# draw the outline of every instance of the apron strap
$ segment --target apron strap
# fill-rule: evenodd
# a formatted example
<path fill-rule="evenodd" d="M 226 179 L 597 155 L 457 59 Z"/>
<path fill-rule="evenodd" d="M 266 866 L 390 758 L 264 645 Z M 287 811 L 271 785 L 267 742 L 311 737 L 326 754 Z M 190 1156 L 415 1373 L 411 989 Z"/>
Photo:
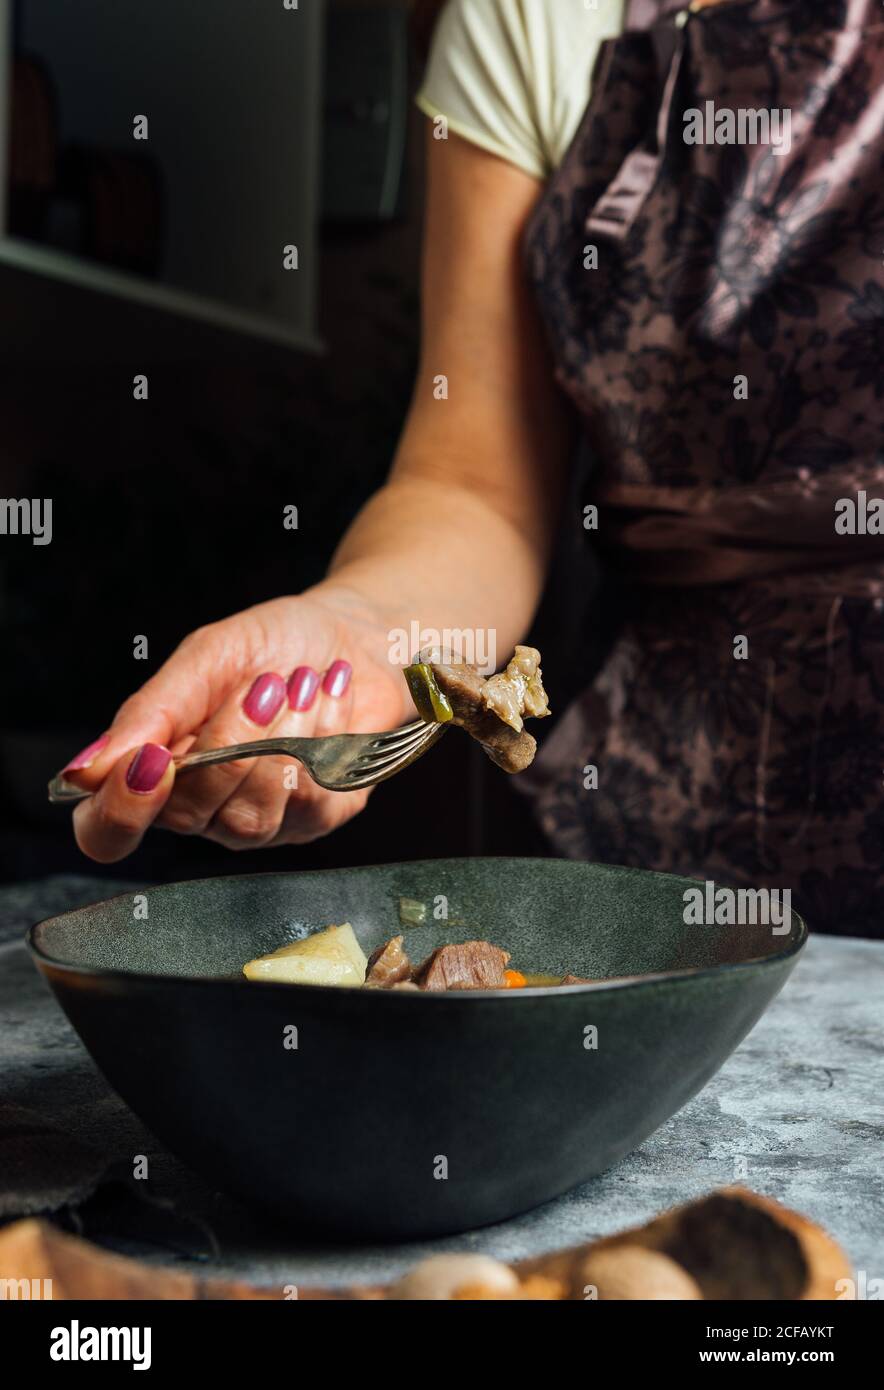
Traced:
<path fill-rule="evenodd" d="M 657 179 L 665 147 L 673 100 L 685 49 L 685 32 L 682 26 L 667 25 L 657 30 L 655 47 L 664 64 L 665 77 L 652 147 L 640 146 L 630 152 L 614 179 L 592 209 L 584 224 L 588 233 L 622 242 L 629 232 Z M 662 11 L 674 11 L 685 8 L 681 0 L 637 0 L 658 20 Z M 613 49 L 609 52 L 604 79 L 613 54 Z"/>

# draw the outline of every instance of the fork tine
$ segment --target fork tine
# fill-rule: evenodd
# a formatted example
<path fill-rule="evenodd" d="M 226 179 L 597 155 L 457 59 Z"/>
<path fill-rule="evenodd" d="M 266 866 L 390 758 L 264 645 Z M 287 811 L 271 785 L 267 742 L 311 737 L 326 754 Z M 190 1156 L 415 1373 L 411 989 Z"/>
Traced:
<path fill-rule="evenodd" d="M 377 741 L 392 739 L 401 736 L 409 735 L 427 729 L 428 723 L 422 719 L 418 719 L 412 721 L 407 724 L 383 731 L 379 733 L 375 736 Z"/>
<path fill-rule="evenodd" d="M 348 780 L 352 778 L 372 777 L 376 776 L 392 767 L 396 768 L 405 764 L 430 741 L 421 739 L 408 748 L 381 758 L 357 760 L 346 775 Z"/>
<path fill-rule="evenodd" d="M 397 768 L 403 765 L 412 753 L 420 751 L 422 744 L 416 744 L 413 749 L 409 749 L 407 753 L 398 753 L 387 758 L 370 762 L 358 761 L 353 766 L 345 775 L 345 779 L 348 783 L 355 778 L 375 778 L 392 768 Z"/>
<path fill-rule="evenodd" d="M 408 724 L 382 733 L 376 736 L 371 747 L 377 748 L 386 747 L 393 747 L 405 741 L 409 741 L 416 736 L 424 734 L 435 726 L 419 719 Z"/>
<path fill-rule="evenodd" d="M 376 753 L 382 753 L 392 751 L 409 746 L 424 735 L 427 729 L 433 727 L 420 720 L 418 729 L 410 726 L 377 737 L 372 743 L 367 745 L 363 756 Z"/>
<path fill-rule="evenodd" d="M 407 753 L 424 742 L 428 736 L 427 730 L 434 726 L 425 725 L 422 732 L 396 742 L 386 743 L 378 743 L 363 750 L 355 761 L 353 766 L 362 768 L 378 764 Z"/>
<path fill-rule="evenodd" d="M 364 786 L 369 786 L 386 779 L 421 755 L 425 748 L 431 746 L 445 729 L 444 725 L 424 724 L 421 733 L 406 746 L 384 756 L 365 754 L 360 757 L 347 772 L 342 780 L 348 789 L 358 789 Z"/>

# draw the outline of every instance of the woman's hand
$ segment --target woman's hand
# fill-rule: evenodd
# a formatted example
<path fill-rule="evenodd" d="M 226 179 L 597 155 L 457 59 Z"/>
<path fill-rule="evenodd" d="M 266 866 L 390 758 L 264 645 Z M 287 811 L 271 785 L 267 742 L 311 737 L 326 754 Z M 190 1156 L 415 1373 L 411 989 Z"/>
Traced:
<path fill-rule="evenodd" d="M 192 633 L 152 678 L 121 707 L 108 731 L 64 769 L 67 778 L 95 794 L 74 810 L 74 831 L 81 850 L 99 862 L 114 862 L 133 852 L 152 823 L 185 834 L 199 834 L 234 849 L 307 842 L 329 832 L 364 808 L 369 792 L 338 793 L 322 790 L 293 760 L 269 756 L 185 772 L 176 782 L 171 755 L 279 735 L 312 737 L 343 732 L 367 732 L 393 727 L 415 715 L 400 668 L 388 661 L 388 627 L 354 592 L 327 583 L 300 596 L 271 601 Z"/>
<path fill-rule="evenodd" d="M 556 384 L 543 327 L 521 263 L 524 229 L 542 189 L 537 179 L 462 139 L 435 140 L 428 121 L 428 206 L 424 271 L 422 355 L 412 405 L 389 482 L 366 503 L 339 546 L 329 579 L 300 597 L 278 599 L 196 632 L 119 712 L 105 741 L 79 755 L 65 773 L 97 794 L 74 811 L 75 832 L 83 852 L 104 863 L 130 854 L 153 821 L 183 834 L 202 834 L 233 848 L 309 841 L 330 831 L 364 807 L 367 793 L 328 793 L 316 787 L 302 770 L 295 791 L 285 785 L 297 765 L 288 759 L 261 758 L 184 773 L 176 783 L 170 755 L 279 734 L 304 735 L 381 730 L 415 717 L 401 669 L 388 661 L 390 631 L 415 624 L 422 633 L 481 631 L 503 658 L 525 634 L 539 597 L 552 547 L 573 433 L 573 416 Z M 450 395 L 438 395 L 440 370 L 451 385 Z"/>

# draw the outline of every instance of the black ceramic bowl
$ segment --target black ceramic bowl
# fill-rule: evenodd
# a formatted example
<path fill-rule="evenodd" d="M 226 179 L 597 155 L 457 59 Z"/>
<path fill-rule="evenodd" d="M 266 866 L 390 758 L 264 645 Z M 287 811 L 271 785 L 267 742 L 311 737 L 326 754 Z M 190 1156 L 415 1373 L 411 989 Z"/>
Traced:
<path fill-rule="evenodd" d="M 602 1171 L 640 1143 L 700 1089 L 752 1027 L 792 971 L 807 932 L 795 913 L 783 936 L 766 927 L 685 926 L 683 893 L 694 882 L 666 875 L 569 861 L 497 858 L 434 861 L 330 871 L 230 877 L 154 887 L 146 891 L 147 917 L 128 894 L 50 919 L 33 928 L 29 941 L 37 963 L 105 1077 L 169 1148 L 219 1186 L 311 1233 L 395 1239 L 454 1232 L 513 1216 Z M 240 974 L 244 962 L 314 928 L 350 921 L 366 952 L 402 929 L 415 960 L 443 942 L 485 937 L 510 950 L 513 964 L 529 971 L 599 976 L 601 983 L 567 988 L 431 995 L 247 982 Z M 447 906 L 448 917 L 404 930 L 397 915 L 401 896 Z"/>

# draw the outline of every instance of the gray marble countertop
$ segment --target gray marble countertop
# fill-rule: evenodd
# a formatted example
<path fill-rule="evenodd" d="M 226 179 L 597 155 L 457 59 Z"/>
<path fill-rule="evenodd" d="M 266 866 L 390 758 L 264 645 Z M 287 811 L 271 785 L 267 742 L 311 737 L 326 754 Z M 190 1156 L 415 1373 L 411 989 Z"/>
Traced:
<path fill-rule="evenodd" d="M 32 1108 L 111 1159 L 130 1162 L 134 1152 L 149 1155 L 153 1193 L 203 1222 L 213 1233 L 219 1251 L 200 1272 L 241 1277 L 260 1283 L 334 1284 L 385 1281 L 429 1251 L 475 1249 L 512 1260 L 598 1237 L 647 1220 L 664 1209 L 736 1181 L 783 1202 L 822 1224 L 842 1243 L 859 1271 L 884 1276 L 884 943 L 813 936 L 786 987 L 765 1016 L 705 1089 L 635 1152 L 601 1176 L 542 1208 L 503 1224 L 428 1244 L 346 1247 L 301 1244 L 215 1192 L 176 1161 L 143 1127 L 103 1080 L 32 965 L 22 940 L 25 930 L 42 917 L 109 896 L 133 885 L 79 877 L 58 877 L 0 889 L 0 1100 Z M 146 1257 L 162 1260 L 164 1254 L 144 1250 Z"/>

